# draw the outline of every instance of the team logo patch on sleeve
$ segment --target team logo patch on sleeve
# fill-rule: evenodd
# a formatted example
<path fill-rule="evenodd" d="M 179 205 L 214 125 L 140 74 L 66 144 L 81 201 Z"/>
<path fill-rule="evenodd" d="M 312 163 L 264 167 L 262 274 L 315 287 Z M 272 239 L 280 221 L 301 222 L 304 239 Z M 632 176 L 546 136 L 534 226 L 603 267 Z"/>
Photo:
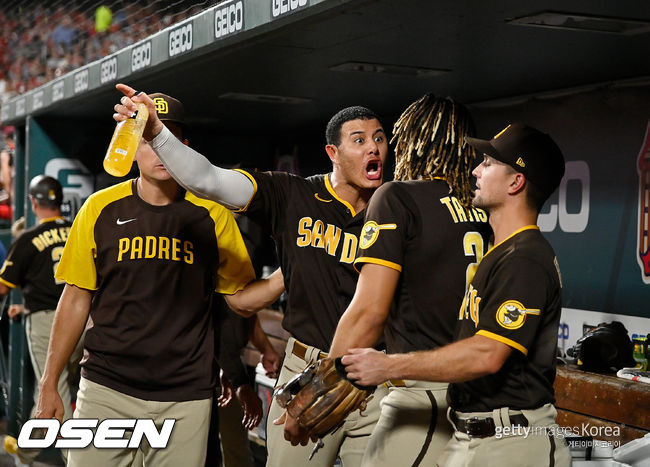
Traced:
<path fill-rule="evenodd" d="M 362 231 L 359 245 L 361 249 L 366 249 L 375 243 L 378 237 L 381 230 L 393 230 L 397 228 L 396 224 L 378 224 L 374 221 L 368 221 L 364 226 Z"/>
<path fill-rule="evenodd" d="M 527 315 L 540 315 L 540 309 L 526 309 L 520 302 L 513 300 L 508 300 L 499 307 L 496 314 L 496 318 L 499 325 L 507 329 L 517 329 L 523 326 Z"/>

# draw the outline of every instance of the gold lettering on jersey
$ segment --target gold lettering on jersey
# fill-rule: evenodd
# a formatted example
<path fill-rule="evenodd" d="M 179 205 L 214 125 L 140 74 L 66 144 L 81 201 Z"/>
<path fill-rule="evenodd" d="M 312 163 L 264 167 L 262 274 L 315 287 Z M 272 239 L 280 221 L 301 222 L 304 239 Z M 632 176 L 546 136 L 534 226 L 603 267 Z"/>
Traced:
<path fill-rule="evenodd" d="M 185 254 L 183 259 L 185 263 L 190 264 L 194 264 L 193 245 L 190 241 L 185 241 L 183 245 L 184 249 L 183 250 Z"/>
<path fill-rule="evenodd" d="M 180 259 L 180 240 L 176 238 L 172 238 L 172 260 L 175 261 L 179 261 Z"/>
<path fill-rule="evenodd" d="M 478 295 L 477 289 L 476 291 L 471 284 L 467 290 L 462 302 L 459 315 L 459 320 L 470 319 L 474 322 L 475 326 L 478 326 L 479 320 L 479 306 L 481 299 Z"/>
<path fill-rule="evenodd" d="M 352 263 L 355 259 L 358 240 L 354 234 L 344 232 L 343 239 L 341 235 L 342 229 L 332 224 L 328 224 L 318 219 L 314 221 L 311 217 L 303 217 L 298 222 L 298 226 L 296 243 L 298 247 L 311 247 L 324 249 L 331 256 L 336 256 L 339 245 L 342 245 L 341 256 L 339 262 Z"/>
<path fill-rule="evenodd" d="M 70 229 L 70 227 L 57 227 L 44 231 L 36 237 L 32 238 L 32 243 L 37 249 L 40 252 L 44 250 L 48 247 L 54 245 L 59 245 L 63 243 L 67 240 Z"/>
<path fill-rule="evenodd" d="M 143 243 L 143 238 L 139 236 L 137 236 L 132 239 L 131 246 L 131 251 L 130 258 L 131 260 L 136 259 L 142 259 Z"/>
<path fill-rule="evenodd" d="M 446 206 L 452 218 L 454 223 L 465 222 L 487 222 L 487 213 L 481 209 L 473 207 L 469 209 L 465 209 L 457 198 L 453 196 L 448 196 L 440 198 L 440 202 Z"/>
<path fill-rule="evenodd" d="M 130 239 L 126 238 L 120 238 L 118 242 L 118 255 L 117 260 L 118 262 L 122 261 L 122 258 L 123 254 L 127 252 L 129 248 L 130 243 Z"/>
<path fill-rule="evenodd" d="M 156 244 L 157 246 L 156 238 L 152 236 L 146 236 L 145 238 L 144 253 L 144 258 L 147 259 L 151 259 L 155 257 L 156 255 Z"/>
<path fill-rule="evenodd" d="M 310 228 L 312 224 L 313 220 L 309 217 L 304 217 L 299 220 L 298 225 L 298 231 L 297 246 L 301 247 L 305 247 L 311 244 L 311 232 Z"/>
<path fill-rule="evenodd" d="M 341 257 L 339 261 L 345 263 L 350 264 L 354 261 L 357 249 L 358 240 L 356 236 L 348 232 L 344 232 L 344 236 Z"/>
<path fill-rule="evenodd" d="M 130 238 L 120 238 L 118 241 L 118 248 L 117 263 L 126 260 L 156 259 L 168 260 L 190 264 L 194 263 L 193 243 L 190 241 L 183 241 L 177 238 L 147 236 L 144 238 L 140 236 Z"/>
<path fill-rule="evenodd" d="M 325 247 L 328 254 L 334 257 L 340 240 L 341 234 L 341 229 L 331 224 L 328 223 L 326 231 L 324 235 Z"/>
<path fill-rule="evenodd" d="M 320 220 L 315 220 L 312 232 L 312 241 L 311 243 L 313 247 L 318 248 L 324 248 L 324 240 L 323 236 L 324 226 L 323 222 Z"/>
<path fill-rule="evenodd" d="M 159 240 L 159 248 L 158 259 L 164 259 L 169 260 L 170 258 L 169 252 L 170 242 L 168 238 L 166 237 L 161 237 Z"/>

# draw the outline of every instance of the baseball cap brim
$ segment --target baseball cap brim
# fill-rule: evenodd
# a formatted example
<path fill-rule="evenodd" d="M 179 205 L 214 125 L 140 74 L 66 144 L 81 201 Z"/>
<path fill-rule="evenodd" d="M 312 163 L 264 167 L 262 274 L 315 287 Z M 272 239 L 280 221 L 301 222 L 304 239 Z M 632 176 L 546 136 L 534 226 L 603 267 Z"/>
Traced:
<path fill-rule="evenodd" d="M 501 156 L 499 153 L 489 141 L 471 137 L 465 136 L 464 138 L 465 142 L 474 148 L 482 154 L 486 154 L 493 157 L 498 160 L 501 160 Z"/>

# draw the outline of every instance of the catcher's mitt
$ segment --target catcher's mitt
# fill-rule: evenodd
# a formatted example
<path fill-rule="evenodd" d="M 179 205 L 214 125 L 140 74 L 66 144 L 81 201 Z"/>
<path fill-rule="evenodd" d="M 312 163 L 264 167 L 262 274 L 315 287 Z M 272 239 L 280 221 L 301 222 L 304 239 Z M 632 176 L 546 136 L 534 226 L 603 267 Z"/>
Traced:
<path fill-rule="evenodd" d="M 375 387 L 364 387 L 356 385 L 346 378 L 344 367 L 339 359 L 324 358 L 309 365 L 300 373 L 283 385 L 276 389 L 275 396 L 280 406 L 287 409 L 288 414 L 297 420 L 298 424 L 309 431 L 311 435 L 315 435 L 321 438 L 339 427 L 350 413 L 357 409 L 364 411 Z"/>

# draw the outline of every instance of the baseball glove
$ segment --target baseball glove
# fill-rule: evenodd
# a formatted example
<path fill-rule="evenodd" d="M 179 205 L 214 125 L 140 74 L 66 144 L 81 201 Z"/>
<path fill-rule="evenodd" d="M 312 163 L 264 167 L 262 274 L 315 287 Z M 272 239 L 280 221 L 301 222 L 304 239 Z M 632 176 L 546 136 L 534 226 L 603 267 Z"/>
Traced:
<path fill-rule="evenodd" d="M 364 387 L 356 385 L 346 378 L 345 369 L 339 359 L 324 358 L 309 365 L 300 373 L 276 390 L 275 396 L 280 406 L 286 409 L 289 415 L 297 420 L 299 425 L 320 438 L 340 427 L 347 416 L 358 408 L 363 413 L 375 387 Z"/>
<path fill-rule="evenodd" d="M 624 367 L 633 367 L 635 363 L 633 356 L 633 345 L 623 324 L 617 321 L 609 323 L 601 323 L 595 328 L 587 332 L 577 340 L 576 345 L 567 351 L 567 355 L 576 359 L 579 367 L 587 371 L 605 373 L 618 370 Z"/>

